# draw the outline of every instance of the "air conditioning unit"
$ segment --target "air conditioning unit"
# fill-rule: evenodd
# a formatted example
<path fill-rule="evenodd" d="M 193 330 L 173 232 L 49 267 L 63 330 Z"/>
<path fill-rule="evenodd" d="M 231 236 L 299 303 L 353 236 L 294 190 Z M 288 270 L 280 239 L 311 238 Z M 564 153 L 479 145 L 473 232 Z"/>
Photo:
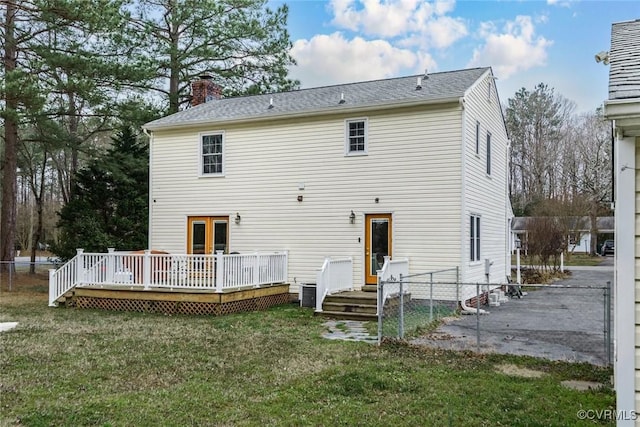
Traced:
<path fill-rule="evenodd" d="M 300 307 L 307 307 L 316 308 L 316 283 L 304 283 L 299 285 L 299 295 Z"/>

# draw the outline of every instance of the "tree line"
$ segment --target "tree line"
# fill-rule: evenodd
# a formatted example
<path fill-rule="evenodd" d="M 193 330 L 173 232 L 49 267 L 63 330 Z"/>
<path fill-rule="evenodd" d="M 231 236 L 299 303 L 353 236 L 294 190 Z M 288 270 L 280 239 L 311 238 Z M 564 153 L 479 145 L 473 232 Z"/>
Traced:
<path fill-rule="evenodd" d="M 564 237 L 559 245 L 559 251 L 566 247 L 567 233 L 576 234 L 586 224 L 578 218 L 589 217 L 592 235 L 590 253 L 595 255 L 597 242 L 597 216 L 611 215 L 612 189 L 612 134 L 610 122 L 604 119 L 601 107 L 589 113 L 576 114 L 574 103 L 558 94 L 545 84 L 539 84 L 533 90 L 521 89 L 505 104 L 505 119 L 511 143 L 510 152 L 510 162 L 509 193 L 515 216 L 556 217 L 564 230 Z"/>
<path fill-rule="evenodd" d="M 197 76 L 208 73 L 230 95 L 285 90 L 297 87 L 299 82 L 289 79 L 287 69 L 294 61 L 289 54 L 291 43 L 286 27 L 288 12 L 286 4 L 270 9 L 264 0 L 68 0 L 2 0 L 0 35 L 3 47 L 0 94 L 0 114 L 3 129 L 1 166 L 0 261 L 12 261 L 17 247 L 30 250 L 33 260 L 38 243 L 57 240 L 55 212 L 77 199 L 78 186 L 76 182 L 80 169 L 110 149 L 113 135 L 122 135 L 126 128 L 134 129 L 134 138 L 144 140 L 138 131 L 143 123 L 187 107 L 190 98 L 189 83 Z"/>

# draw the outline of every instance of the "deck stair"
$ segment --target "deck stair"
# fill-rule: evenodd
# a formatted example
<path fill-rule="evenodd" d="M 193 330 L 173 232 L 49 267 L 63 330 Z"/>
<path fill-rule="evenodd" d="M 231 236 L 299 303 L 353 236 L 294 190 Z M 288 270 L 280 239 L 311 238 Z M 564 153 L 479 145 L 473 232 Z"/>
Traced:
<path fill-rule="evenodd" d="M 347 291 L 327 296 L 323 302 L 323 310 L 320 314 L 324 317 L 345 320 L 377 321 L 377 293 L 366 291 Z M 386 306 L 398 306 L 399 299 L 397 297 L 388 299 Z"/>

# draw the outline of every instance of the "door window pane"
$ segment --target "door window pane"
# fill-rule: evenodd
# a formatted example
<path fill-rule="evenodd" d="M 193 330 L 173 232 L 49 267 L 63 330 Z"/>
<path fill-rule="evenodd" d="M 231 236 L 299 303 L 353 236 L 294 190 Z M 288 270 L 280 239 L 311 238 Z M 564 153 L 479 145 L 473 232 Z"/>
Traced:
<path fill-rule="evenodd" d="M 192 222 L 192 243 L 191 254 L 205 254 L 206 232 L 206 224 L 203 222 Z"/>
<path fill-rule="evenodd" d="M 227 247 L 227 235 L 228 221 L 215 221 L 214 226 L 214 251 L 216 252 L 220 250 L 226 253 L 228 252 Z"/>
<path fill-rule="evenodd" d="M 373 219 L 371 222 L 371 263 L 370 261 L 371 269 L 370 275 L 376 275 L 378 270 L 382 269 L 384 262 L 384 256 L 389 255 L 389 221 L 386 219 Z"/>

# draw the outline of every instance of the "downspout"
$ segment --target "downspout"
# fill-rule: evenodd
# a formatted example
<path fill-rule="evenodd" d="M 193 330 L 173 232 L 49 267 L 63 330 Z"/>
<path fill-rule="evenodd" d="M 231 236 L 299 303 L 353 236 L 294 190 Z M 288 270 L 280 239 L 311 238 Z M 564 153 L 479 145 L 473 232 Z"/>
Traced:
<path fill-rule="evenodd" d="M 142 128 L 144 134 L 149 138 L 149 166 L 148 189 L 149 187 L 148 196 L 148 241 L 147 248 L 150 249 L 152 248 L 152 219 L 153 201 L 154 203 L 152 192 L 152 176 L 153 178 L 152 169 L 152 151 L 153 141 L 154 137 L 153 132 L 149 132 L 146 128 Z"/>
<path fill-rule="evenodd" d="M 461 147 L 461 190 L 460 231 L 460 272 L 458 279 L 461 283 L 465 281 L 462 278 L 466 277 L 465 253 L 465 247 L 466 201 L 465 195 L 466 187 L 466 139 L 467 117 L 465 107 L 465 100 L 462 96 L 459 101 L 460 107 L 462 111 L 461 116 L 462 124 Z M 464 313 L 471 309 L 465 305 L 464 289 L 461 284 L 457 284 L 460 288 L 460 292 L 458 292 L 460 304 Z"/>
<path fill-rule="evenodd" d="M 470 307 L 465 304 L 464 298 L 461 298 L 460 303 L 462 310 L 462 314 L 477 314 L 479 309 L 479 315 L 480 314 L 488 314 L 489 312 L 483 309 L 480 309 L 474 307 Z"/>

